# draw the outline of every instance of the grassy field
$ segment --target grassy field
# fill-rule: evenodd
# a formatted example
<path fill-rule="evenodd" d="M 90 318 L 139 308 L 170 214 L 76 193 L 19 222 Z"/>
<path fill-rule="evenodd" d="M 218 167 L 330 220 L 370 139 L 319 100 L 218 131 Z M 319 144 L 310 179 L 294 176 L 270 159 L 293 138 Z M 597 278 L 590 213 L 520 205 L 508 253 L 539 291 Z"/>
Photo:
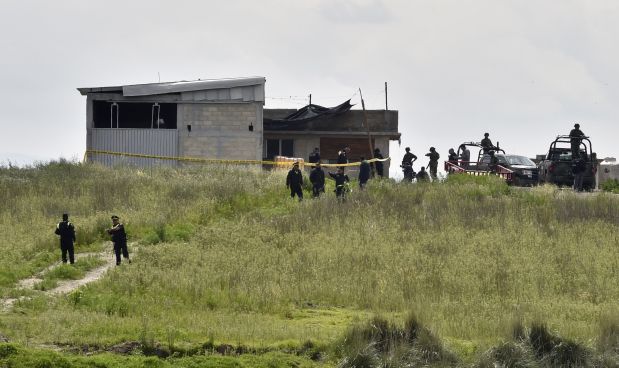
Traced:
<path fill-rule="evenodd" d="M 197 353 L 223 346 L 245 353 L 233 358 L 210 354 L 210 364 L 249 366 L 350 365 L 350 350 L 341 348 L 351 330 L 378 316 L 394 326 L 405 326 L 411 313 L 448 352 L 436 365 L 490 364 L 496 351 L 521 352 L 513 338 L 514 326 L 522 325 L 528 337 L 540 323 L 552 333 L 600 354 L 619 347 L 614 341 L 619 293 L 619 258 L 616 253 L 619 235 L 619 198 L 612 194 L 580 195 L 547 186 L 526 190 L 512 189 L 496 178 L 453 177 L 441 184 L 404 185 L 387 180 L 371 181 L 367 192 L 354 191 L 345 203 L 338 203 L 330 189 L 321 200 L 291 201 L 284 185 L 285 173 L 261 171 L 254 168 L 208 167 L 145 169 L 113 168 L 58 162 L 25 169 L 0 168 L 0 234 L 0 297 L 26 295 L 15 288 L 16 281 L 30 276 L 58 260 L 60 251 L 53 230 L 62 213 L 68 211 L 77 228 L 79 253 L 110 248 L 105 232 L 111 214 L 119 214 L 126 225 L 135 253 L 134 263 L 113 269 L 101 280 L 61 297 L 39 296 L 17 303 L 11 311 L 0 314 L 0 332 L 17 345 L 4 345 L 13 352 L 0 360 L 59 353 L 35 350 L 45 345 L 107 347 L 128 341 L 194 356 L 154 362 L 190 367 Z M 102 354 L 110 366 L 144 363 L 147 358 L 126 358 Z M 57 355 L 71 366 L 87 365 L 87 357 Z"/>

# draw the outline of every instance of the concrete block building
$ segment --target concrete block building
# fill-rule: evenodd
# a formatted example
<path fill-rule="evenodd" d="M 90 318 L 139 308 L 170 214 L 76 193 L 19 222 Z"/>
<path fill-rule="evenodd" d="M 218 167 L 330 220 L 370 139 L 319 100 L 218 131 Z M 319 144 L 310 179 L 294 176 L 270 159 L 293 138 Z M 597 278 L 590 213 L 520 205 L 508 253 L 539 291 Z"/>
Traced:
<path fill-rule="evenodd" d="M 260 160 L 262 156 L 263 133 L 262 129 L 265 77 L 260 77 L 188 81 L 105 87 L 78 88 L 79 92 L 87 97 L 86 106 L 87 150 L 107 151 L 171 157 L 185 156 L 215 159 L 246 160 Z M 89 154 L 90 160 L 108 165 L 123 162 L 142 166 L 157 164 L 177 164 L 173 161 L 116 156 L 101 154 Z"/>

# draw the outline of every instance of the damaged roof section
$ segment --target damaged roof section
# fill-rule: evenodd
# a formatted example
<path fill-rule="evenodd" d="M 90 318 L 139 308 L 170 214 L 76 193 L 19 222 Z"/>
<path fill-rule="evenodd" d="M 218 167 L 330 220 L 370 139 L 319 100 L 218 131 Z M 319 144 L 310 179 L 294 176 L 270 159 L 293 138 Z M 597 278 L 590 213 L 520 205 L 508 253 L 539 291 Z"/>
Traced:
<path fill-rule="evenodd" d="M 290 109 L 264 109 L 264 132 L 304 132 L 312 134 L 330 133 L 348 133 L 353 135 L 366 134 L 368 129 L 364 124 L 365 119 L 363 110 L 351 110 L 352 106 L 349 100 L 339 105 L 331 108 L 324 107 L 317 105 L 308 105 L 298 110 Z M 366 110 L 369 129 L 372 135 L 388 136 L 392 139 L 399 139 L 400 135 L 398 131 L 398 111 L 390 110 Z"/>

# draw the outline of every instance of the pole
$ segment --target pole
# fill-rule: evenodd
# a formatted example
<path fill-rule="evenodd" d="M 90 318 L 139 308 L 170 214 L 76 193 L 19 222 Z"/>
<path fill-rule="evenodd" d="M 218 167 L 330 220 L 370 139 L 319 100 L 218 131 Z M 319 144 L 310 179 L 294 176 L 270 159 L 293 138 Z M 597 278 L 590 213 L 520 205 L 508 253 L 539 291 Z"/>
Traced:
<path fill-rule="evenodd" d="M 313 104 L 312 103 L 312 95 L 310 92 L 309 97 L 309 105 Z"/>
<path fill-rule="evenodd" d="M 363 99 L 361 90 L 359 87 L 359 92 L 363 111 L 364 123 L 366 127 L 368 136 L 368 140 L 370 152 L 370 158 L 375 158 L 374 155 L 374 151 L 372 141 L 369 124 L 368 122 L 367 113 L 365 107 L 364 99 Z M 371 168 L 373 174 L 375 171 L 375 167 L 374 163 L 371 163 Z"/>
<path fill-rule="evenodd" d="M 388 86 L 386 81 L 385 84 L 385 109 L 386 111 L 390 110 L 388 108 Z"/>

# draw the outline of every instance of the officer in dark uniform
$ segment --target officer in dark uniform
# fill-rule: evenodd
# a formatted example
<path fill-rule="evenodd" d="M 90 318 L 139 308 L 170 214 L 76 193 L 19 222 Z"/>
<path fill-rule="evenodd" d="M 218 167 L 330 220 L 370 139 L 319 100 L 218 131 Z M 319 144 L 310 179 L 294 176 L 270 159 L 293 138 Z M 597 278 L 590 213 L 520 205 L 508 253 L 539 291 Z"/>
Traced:
<path fill-rule="evenodd" d="M 381 177 L 385 176 L 384 175 L 384 169 L 383 162 L 379 161 L 377 161 L 373 164 L 375 164 L 376 174 Z M 375 148 L 374 151 L 374 158 L 380 159 L 384 158 L 381 153 L 379 148 Z"/>
<path fill-rule="evenodd" d="M 480 143 L 483 149 L 484 153 L 488 153 L 488 151 L 494 148 L 494 146 L 492 142 L 489 138 L 489 133 L 484 133 L 484 139 L 482 139 Z"/>
<path fill-rule="evenodd" d="M 569 135 L 570 137 L 571 150 L 572 154 L 572 159 L 575 160 L 579 158 L 580 154 L 580 147 L 582 139 L 585 135 L 584 134 L 580 129 L 580 125 L 578 123 L 574 125 L 574 129 L 571 130 Z"/>
<path fill-rule="evenodd" d="M 437 180 L 437 173 L 438 161 L 440 157 L 439 153 L 437 152 L 436 151 L 434 147 L 430 147 L 430 152 L 425 155 L 425 156 L 429 157 L 429 161 L 428 166 L 430 170 L 430 176 L 431 176 L 433 180 Z"/>
<path fill-rule="evenodd" d="M 113 226 L 109 229 L 107 229 L 107 233 L 111 235 L 112 241 L 114 245 L 114 249 L 116 260 L 116 265 L 121 265 L 121 253 L 124 258 L 130 263 L 129 254 L 127 244 L 127 238 L 125 230 L 123 224 L 119 222 L 119 217 L 115 215 L 111 216 Z"/>
<path fill-rule="evenodd" d="M 316 163 L 320 161 L 321 159 L 320 152 L 318 147 L 315 147 L 313 152 L 309 155 L 309 163 Z"/>
<path fill-rule="evenodd" d="M 583 191 L 584 175 L 586 171 L 587 165 L 586 167 L 586 162 L 584 158 L 579 158 L 572 161 L 572 172 L 574 176 L 573 189 L 578 192 Z"/>
<path fill-rule="evenodd" d="M 368 181 L 370 177 L 371 173 L 371 168 L 369 162 L 364 158 L 366 157 L 362 157 L 360 158 L 361 162 L 359 171 L 359 175 L 358 177 L 360 189 L 364 189 L 364 188 Z"/>
<path fill-rule="evenodd" d="M 402 160 L 402 166 L 405 166 L 406 164 L 410 164 L 412 168 L 412 164 L 417 160 L 417 156 L 410 152 L 410 147 L 406 147 L 405 150 L 406 152 Z"/>
<path fill-rule="evenodd" d="M 311 170 L 310 175 L 310 181 L 312 184 L 312 192 L 314 198 L 319 197 L 321 192 L 324 192 L 325 180 L 325 174 L 321 166 L 321 162 L 316 162 L 315 168 Z"/>
<path fill-rule="evenodd" d="M 348 154 L 350 153 L 350 149 L 349 147 L 345 147 L 340 151 L 338 153 L 337 164 L 345 164 L 349 163 L 348 158 Z M 342 171 L 344 171 L 344 166 L 342 166 Z"/>
<path fill-rule="evenodd" d="M 349 179 L 347 175 L 345 175 L 343 170 L 340 166 L 337 170 L 337 173 L 333 173 L 329 172 L 328 174 L 335 180 L 336 190 L 335 188 L 336 197 L 342 199 L 344 198 L 345 190 L 345 183 L 349 182 Z"/>
<path fill-rule="evenodd" d="M 62 221 L 58 223 L 55 232 L 55 234 L 60 236 L 60 242 L 62 262 L 66 264 L 67 262 L 67 253 L 70 264 L 74 264 L 75 261 L 74 256 L 74 243 L 76 240 L 74 225 L 68 221 L 68 214 L 62 214 Z"/>
<path fill-rule="evenodd" d="M 296 194 L 301 202 L 303 198 L 303 192 L 302 188 L 303 182 L 303 177 L 301 172 L 299 169 L 299 163 L 294 161 L 293 167 L 288 173 L 286 180 L 286 187 L 291 190 L 291 198 L 294 198 Z"/>

